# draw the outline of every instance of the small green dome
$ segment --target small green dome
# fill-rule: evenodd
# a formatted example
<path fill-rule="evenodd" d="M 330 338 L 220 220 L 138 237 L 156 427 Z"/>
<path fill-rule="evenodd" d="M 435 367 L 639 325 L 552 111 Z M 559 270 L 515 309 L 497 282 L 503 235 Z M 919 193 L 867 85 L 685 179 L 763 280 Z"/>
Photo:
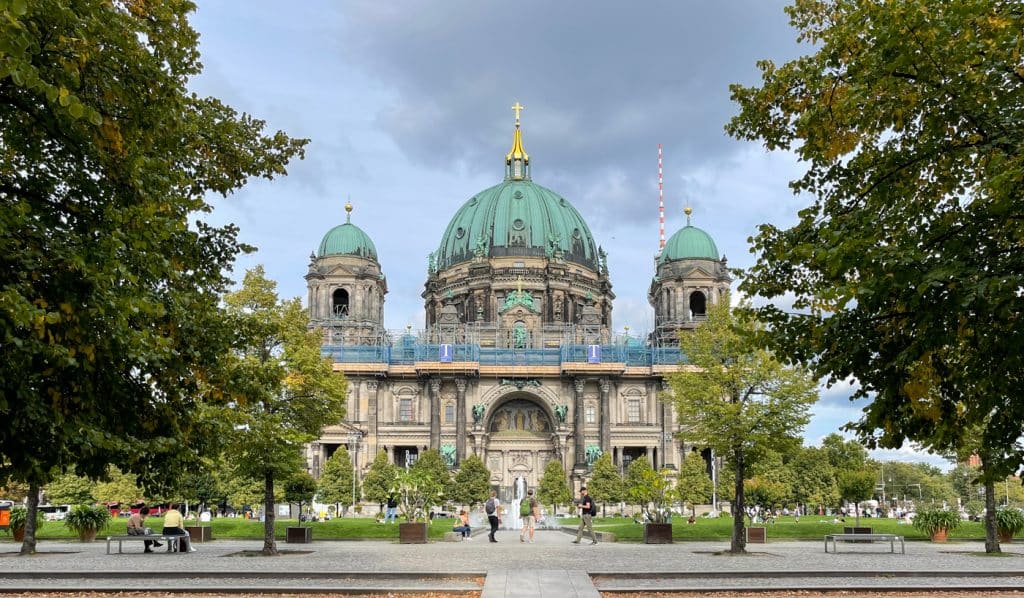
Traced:
<path fill-rule="evenodd" d="M 598 251 L 590 230 L 577 210 L 566 200 L 554 192 L 527 179 L 507 179 L 501 183 L 478 193 L 464 204 L 452 218 L 442 238 L 437 254 L 437 263 L 439 270 L 472 259 L 479 253 L 489 257 L 512 256 L 554 256 L 557 252 L 563 259 L 598 270 Z"/>
<path fill-rule="evenodd" d="M 331 255 L 354 255 L 377 261 L 377 252 L 375 246 L 369 236 L 358 227 L 347 222 L 333 228 L 325 234 L 318 248 L 317 257 L 323 257 Z"/>
<path fill-rule="evenodd" d="M 659 260 L 659 265 L 671 261 L 687 259 L 700 259 L 719 260 L 720 257 L 715 243 L 709 234 L 699 228 L 688 225 L 675 233 L 667 242 Z"/>

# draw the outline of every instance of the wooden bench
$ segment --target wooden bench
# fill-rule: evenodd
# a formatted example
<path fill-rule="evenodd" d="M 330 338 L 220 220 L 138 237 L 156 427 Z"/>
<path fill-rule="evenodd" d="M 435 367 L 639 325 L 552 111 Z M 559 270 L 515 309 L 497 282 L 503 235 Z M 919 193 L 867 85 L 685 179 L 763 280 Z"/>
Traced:
<path fill-rule="evenodd" d="M 178 541 L 184 538 L 189 544 L 191 549 L 191 543 L 190 536 L 186 535 L 168 535 L 153 534 L 149 535 L 115 535 L 106 537 L 106 554 L 111 554 L 111 543 L 116 541 L 118 545 L 118 554 L 123 553 L 123 541 L 140 541 L 167 542 L 171 552 L 177 552 Z"/>
<path fill-rule="evenodd" d="M 862 542 L 885 541 L 890 542 L 891 553 L 895 553 L 895 543 L 898 541 L 901 547 L 901 554 L 905 554 L 904 536 L 892 534 L 878 534 L 874 533 L 868 534 L 862 533 L 850 534 L 844 533 L 842 534 L 833 534 L 825 535 L 825 552 L 829 553 L 829 541 L 832 542 L 833 553 L 837 553 L 837 542 Z"/>

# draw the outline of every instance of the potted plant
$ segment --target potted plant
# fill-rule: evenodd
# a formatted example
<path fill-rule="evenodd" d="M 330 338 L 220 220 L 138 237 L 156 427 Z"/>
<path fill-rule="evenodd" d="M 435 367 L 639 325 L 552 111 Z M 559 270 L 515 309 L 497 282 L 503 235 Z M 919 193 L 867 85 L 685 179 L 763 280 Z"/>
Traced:
<path fill-rule="evenodd" d="M 644 514 L 644 544 L 659 544 L 672 543 L 672 512 L 666 507 L 677 500 L 678 494 L 669 476 L 670 470 L 657 471 L 651 468 L 646 458 L 642 457 L 631 463 L 626 475 L 627 493 L 631 501 L 640 505 Z"/>
<path fill-rule="evenodd" d="M 428 514 L 431 507 L 439 503 L 443 492 L 443 485 L 431 475 L 430 470 L 414 467 L 399 472 L 395 485 L 392 490 L 399 498 L 399 507 L 405 521 L 399 524 L 399 542 L 405 544 L 426 543 L 428 538 L 429 526 Z"/>
<path fill-rule="evenodd" d="M 25 531 L 28 515 L 28 510 L 22 506 L 15 506 L 10 511 L 10 516 L 9 527 L 14 541 L 20 542 L 24 540 Z M 38 532 L 45 520 L 42 512 L 37 510 L 36 525 L 36 531 Z"/>
<path fill-rule="evenodd" d="M 65 525 L 73 532 L 77 534 L 82 542 L 92 542 L 98 533 L 108 522 L 112 518 L 109 511 L 104 505 L 88 505 L 82 504 L 72 508 L 64 520 Z"/>
<path fill-rule="evenodd" d="M 961 521 L 959 513 L 951 510 L 946 509 L 944 510 L 923 510 L 918 512 L 913 519 L 913 526 L 917 529 L 930 536 L 932 542 L 946 542 L 948 538 L 948 533 L 954 530 L 960 525 Z"/>
<path fill-rule="evenodd" d="M 1002 508 L 995 511 L 995 515 L 997 530 L 1000 542 L 1006 543 L 1011 542 L 1014 536 L 1024 530 L 1024 514 L 1019 509 L 1011 508 Z"/>
<path fill-rule="evenodd" d="M 286 543 L 312 543 L 312 528 L 304 525 L 303 504 L 312 502 L 317 489 L 317 483 L 311 475 L 304 471 L 295 475 L 284 484 L 285 498 L 289 503 L 296 501 L 299 505 L 299 525 L 286 527 Z"/>

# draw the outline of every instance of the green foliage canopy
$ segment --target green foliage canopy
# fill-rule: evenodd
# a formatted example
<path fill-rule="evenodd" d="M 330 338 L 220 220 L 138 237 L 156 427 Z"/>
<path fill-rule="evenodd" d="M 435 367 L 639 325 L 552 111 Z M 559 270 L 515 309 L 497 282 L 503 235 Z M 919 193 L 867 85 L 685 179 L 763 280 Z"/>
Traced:
<path fill-rule="evenodd" d="M 749 460 L 769 451 L 786 452 L 801 445 L 798 435 L 809 419 L 808 410 L 817 399 L 816 380 L 800 367 L 785 367 L 772 353 L 757 346 L 756 337 L 761 330 L 760 324 L 749 316 L 749 310 L 730 310 L 727 297 L 708 309 L 708 319 L 694 330 L 680 335 L 680 345 L 691 366 L 669 376 L 683 439 L 694 444 L 713 448 L 716 454 L 726 457 L 734 473 L 735 498 L 732 502 L 734 525 L 731 552 L 745 551 L 743 485 Z"/>
<path fill-rule="evenodd" d="M 397 473 L 394 466 L 389 461 L 387 453 L 379 450 L 363 480 L 362 489 L 365 499 L 380 504 L 386 503 L 394 486 Z"/>
<path fill-rule="evenodd" d="M 246 273 L 241 288 L 225 296 L 224 303 L 236 333 L 234 349 L 227 355 L 227 380 L 224 386 L 232 401 L 221 411 L 220 418 L 225 424 L 226 454 L 237 475 L 261 482 L 264 487 L 265 534 L 263 553 L 276 554 L 274 538 L 274 480 L 287 479 L 306 468 L 299 449 L 306 443 L 318 438 L 323 427 L 343 420 L 347 385 L 343 376 L 334 373 L 331 363 L 321 355 L 319 334 L 308 330 L 308 316 L 298 299 L 282 301 L 277 298 L 275 283 L 265 277 L 263 268 L 259 266 Z"/>
<path fill-rule="evenodd" d="M 471 507 L 486 500 L 489 496 L 491 474 L 480 457 L 476 455 L 471 455 L 462 461 L 458 471 L 453 478 L 453 484 L 450 497 L 454 502 Z"/>
<path fill-rule="evenodd" d="M 780 66 L 761 60 L 761 85 L 730 87 L 741 112 L 726 127 L 737 138 L 761 141 L 768 149 L 793 151 L 808 168 L 791 186 L 814 202 L 799 212 L 799 222 L 787 229 L 762 224 L 752 246 L 759 259 L 739 289 L 770 301 L 757 312 L 773 331 L 764 341 L 781 353 L 813 367 L 832 383 L 854 377 L 860 384 L 853 395 L 872 398 L 861 419 L 850 426 L 870 446 L 897 448 L 910 440 L 939 453 L 956 453 L 974 424 L 979 425 L 985 478 L 1000 481 L 1019 467 L 1024 457 L 1024 330 L 1020 318 L 1021 289 L 1024 285 L 1024 127 L 1024 74 L 1020 60 L 1020 33 L 1024 28 L 1024 12 L 1015 0 L 988 0 L 875 2 L 864 0 L 800 0 L 786 10 L 802 41 L 812 44 L 812 53 Z M 796 297 L 791 309 L 771 304 L 771 300 Z"/>
<path fill-rule="evenodd" d="M 589 494 L 595 502 L 606 503 L 615 503 L 625 499 L 625 487 L 623 479 L 613 462 L 611 454 L 606 452 L 594 462 L 591 477 L 587 485 Z"/>
<path fill-rule="evenodd" d="M 552 505 L 553 511 L 557 512 L 558 505 L 569 504 L 573 498 L 563 465 L 560 460 L 551 460 L 546 464 L 537 493 L 538 500 L 545 504 Z"/>
<path fill-rule="evenodd" d="M 126 0 L 17 0 L 0 5 L 0 281 L 0 483 L 10 478 L 30 483 L 36 491 L 56 474 L 72 469 L 92 478 L 102 476 L 111 460 L 154 489 L 167 482 L 166 469 L 188 469 L 212 438 L 199 423 L 199 403 L 214 398 L 200 392 L 224 353 L 231 332 L 224 325 L 218 302 L 229 281 L 223 276 L 240 250 L 236 227 L 187 222 L 191 215 L 210 211 L 206 193 L 228 195 L 254 176 L 270 178 L 285 173 L 285 166 L 307 143 L 279 133 L 264 136 L 264 123 L 188 90 L 189 79 L 201 72 L 196 33 L 186 19 L 195 6 L 189 1 L 138 2 Z M 22 552 L 35 552 L 34 526 L 28 526 Z"/>
<path fill-rule="evenodd" d="M 355 488 L 356 500 L 358 500 L 359 491 L 358 484 L 353 485 L 355 473 L 353 463 L 347 449 L 341 445 L 325 463 L 319 481 L 318 497 L 320 502 L 337 504 L 347 507 L 353 505 L 353 489 Z"/>

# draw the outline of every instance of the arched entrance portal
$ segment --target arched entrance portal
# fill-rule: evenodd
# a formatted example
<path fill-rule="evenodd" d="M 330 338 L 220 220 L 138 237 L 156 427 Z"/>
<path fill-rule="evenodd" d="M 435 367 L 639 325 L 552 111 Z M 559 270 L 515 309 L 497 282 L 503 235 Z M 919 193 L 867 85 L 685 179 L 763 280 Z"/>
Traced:
<path fill-rule="evenodd" d="M 517 496 L 516 487 L 521 494 L 524 488 L 536 488 L 543 474 L 544 468 L 550 460 L 557 458 L 557 448 L 555 444 L 555 419 L 544 401 L 534 396 L 520 392 L 511 394 L 496 402 L 486 422 L 487 438 L 485 449 L 485 462 L 491 473 L 491 483 L 498 489 L 501 500 L 507 502 Z"/>

